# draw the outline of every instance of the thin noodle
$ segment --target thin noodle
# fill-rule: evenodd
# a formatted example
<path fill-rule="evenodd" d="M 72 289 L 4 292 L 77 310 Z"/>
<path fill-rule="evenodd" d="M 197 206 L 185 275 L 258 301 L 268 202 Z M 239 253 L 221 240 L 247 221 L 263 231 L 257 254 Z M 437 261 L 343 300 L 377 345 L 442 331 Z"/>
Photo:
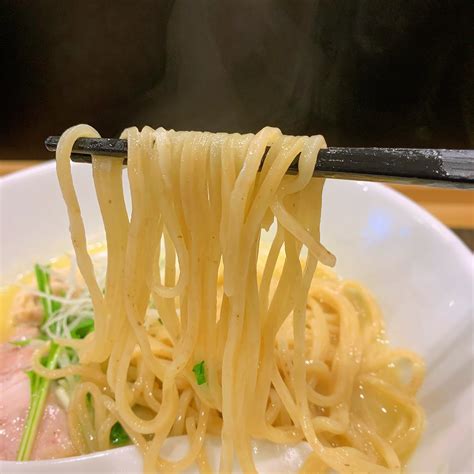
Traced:
<path fill-rule="evenodd" d="M 285 137 L 278 129 L 267 127 L 255 135 L 218 134 L 130 128 L 121 135 L 128 140 L 128 175 L 132 204 L 130 219 L 126 212 L 120 160 L 93 156 L 93 175 L 106 235 L 108 255 L 105 289 L 99 287 L 87 248 L 85 230 L 72 178 L 70 156 L 76 138 L 100 136 L 93 128 L 82 124 L 65 131 L 57 148 L 57 173 L 69 215 L 71 235 L 79 267 L 90 293 L 95 313 L 95 331 L 83 340 L 73 342 L 80 356 L 80 364 L 48 372 L 39 362 L 45 347 L 36 356 L 33 369 L 50 378 L 76 374 L 82 378 L 68 408 L 72 440 L 80 453 L 109 448 L 109 432 L 117 420 L 144 454 L 144 471 L 179 472 L 196 462 L 201 472 L 213 472 L 205 451 L 205 435 L 220 434 L 222 443 L 219 472 L 231 472 L 235 457 L 244 472 L 256 472 L 251 439 L 266 439 L 276 443 L 308 442 L 313 452 L 301 468 L 303 472 L 399 472 L 423 432 L 424 414 L 414 397 L 423 379 L 423 362 L 413 353 L 386 345 L 381 314 L 372 296 L 356 282 L 343 282 L 317 262 L 333 266 L 336 258 L 319 242 L 323 181 L 312 177 L 319 150 L 326 146 L 323 137 Z M 180 460 L 163 459 L 160 451 L 167 436 L 187 435 L 190 449 Z M 268 249 L 261 240 L 263 229 L 269 229 L 272 223 L 274 233 Z M 295 176 L 286 175 L 286 169 L 299 154 L 299 173 Z M 398 407 L 388 417 L 378 409 L 385 404 Z M 199 366 L 204 369 L 204 380 L 197 379 L 192 370 Z M 86 397 L 92 397 L 93 416 L 87 406 Z M 410 377 L 405 381 L 403 366 L 408 367 Z M 151 323 L 146 311 L 158 315 Z"/>

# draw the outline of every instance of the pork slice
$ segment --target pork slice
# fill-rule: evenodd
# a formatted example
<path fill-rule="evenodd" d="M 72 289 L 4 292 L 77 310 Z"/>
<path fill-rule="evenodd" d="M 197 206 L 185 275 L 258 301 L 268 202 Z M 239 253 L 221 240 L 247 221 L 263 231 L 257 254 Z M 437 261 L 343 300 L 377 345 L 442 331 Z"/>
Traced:
<path fill-rule="evenodd" d="M 41 423 L 40 424 L 35 444 L 32 451 L 32 459 L 52 459 L 72 456 L 78 454 L 69 436 L 67 416 L 66 412 L 60 405 L 54 394 L 50 393 L 47 400 Z"/>
<path fill-rule="evenodd" d="M 0 460 L 12 460 L 16 459 L 26 418 L 28 413 L 30 398 L 30 383 L 26 371 L 31 367 L 31 358 L 34 348 L 28 346 L 24 347 L 17 347 L 8 343 L 0 345 Z M 66 412 L 58 403 L 54 394 L 49 393 L 32 452 L 31 459 L 49 459 L 67 457 L 76 454 L 68 433 L 67 418 Z"/>
<path fill-rule="evenodd" d="M 16 370 L 0 377 L 0 459 L 7 460 L 15 460 L 20 442 L 23 428 L 28 409 L 30 396 L 30 385 L 28 377 L 25 373 L 20 370 Z"/>
<path fill-rule="evenodd" d="M 36 349 L 32 344 L 21 348 L 10 343 L 5 343 L 0 345 L 0 378 L 19 371 L 27 371 L 31 366 L 32 355 Z M 0 391 L 0 397 L 2 395 Z"/>

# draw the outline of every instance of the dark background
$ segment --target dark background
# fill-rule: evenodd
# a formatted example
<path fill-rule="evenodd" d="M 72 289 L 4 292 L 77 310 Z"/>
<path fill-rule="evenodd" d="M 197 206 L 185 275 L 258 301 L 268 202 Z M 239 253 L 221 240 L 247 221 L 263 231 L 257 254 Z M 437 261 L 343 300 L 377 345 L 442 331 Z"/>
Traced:
<path fill-rule="evenodd" d="M 267 124 L 278 126 L 287 134 L 324 134 L 330 145 L 439 147 L 470 148 L 474 142 L 474 59 L 473 48 L 474 0 L 225 0 L 213 1 L 191 0 L 136 1 L 0 0 L 0 53 L 2 104 L 0 135 L 0 159 L 36 159 L 49 157 L 42 144 L 45 136 L 58 134 L 75 123 L 90 123 L 104 136 L 117 136 L 122 129 L 131 125 L 218 131 L 256 131 Z"/>

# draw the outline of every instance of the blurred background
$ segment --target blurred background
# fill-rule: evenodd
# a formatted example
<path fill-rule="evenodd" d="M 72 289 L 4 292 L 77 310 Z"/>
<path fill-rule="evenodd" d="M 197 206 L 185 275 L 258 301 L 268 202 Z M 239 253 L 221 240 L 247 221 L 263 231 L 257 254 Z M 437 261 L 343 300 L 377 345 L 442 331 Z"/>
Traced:
<path fill-rule="evenodd" d="M 266 125 L 278 126 L 287 134 L 324 134 L 329 145 L 470 148 L 474 147 L 474 52 L 473 47 L 474 1 L 468 0 L 114 0 L 0 0 L 0 52 L 2 103 L 0 134 L 0 160 L 39 160 L 51 158 L 42 141 L 76 123 L 90 123 L 104 136 L 118 136 L 123 128 L 134 125 L 196 130 L 254 132 Z"/>

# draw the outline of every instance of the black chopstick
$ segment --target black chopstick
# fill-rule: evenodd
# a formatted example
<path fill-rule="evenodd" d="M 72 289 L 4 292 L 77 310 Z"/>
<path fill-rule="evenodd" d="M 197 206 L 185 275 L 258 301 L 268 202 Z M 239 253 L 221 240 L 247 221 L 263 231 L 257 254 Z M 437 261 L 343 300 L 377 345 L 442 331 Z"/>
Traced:
<path fill-rule="evenodd" d="M 393 148 L 356 148 L 330 147 L 320 151 L 313 175 L 319 177 L 371 181 L 380 181 L 392 183 L 434 185 L 432 186 L 466 189 L 474 189 L 474 150 Z M 71 159 L 76 162 L 91 163 L 91 155 L 113 156 L 123 160 L 126 166 L 127 146 L 127 141 L 122 139 L 108 138 L 80 138 L 75 142 Z M 55 151 L 59 140 L 58 136 L 51 136 L 46 139 L 45 146 L 50 151 Z M 296 174 L 298 167 L 298 156 L 288 168 L 288 174 Z"/>

